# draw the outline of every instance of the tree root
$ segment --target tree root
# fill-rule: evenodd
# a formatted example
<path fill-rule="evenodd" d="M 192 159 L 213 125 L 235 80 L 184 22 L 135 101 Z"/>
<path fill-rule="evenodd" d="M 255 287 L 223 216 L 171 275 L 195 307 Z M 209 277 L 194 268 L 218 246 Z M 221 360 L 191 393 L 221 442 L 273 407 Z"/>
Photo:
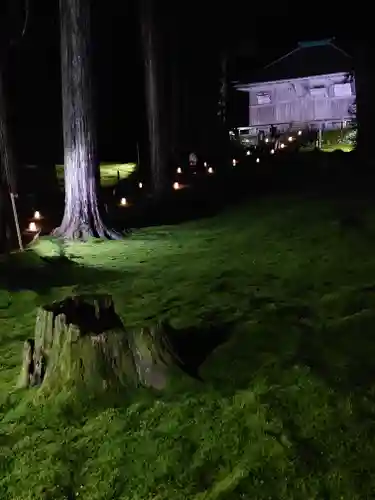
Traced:
<path fill-rule="evenodd" d="M 73 219 L 69 223 L 63 222 L 59 228 L 53 229 L 52 236 L 66 240 L 70 240 L 87 241 L 92 238 L 98 238 L 112 240 L 118 240 L 123 239 L 127 232 L 122 234 L 106 227 L 103 222 L 99 221 L 95 224 L 89 224 Z"/>

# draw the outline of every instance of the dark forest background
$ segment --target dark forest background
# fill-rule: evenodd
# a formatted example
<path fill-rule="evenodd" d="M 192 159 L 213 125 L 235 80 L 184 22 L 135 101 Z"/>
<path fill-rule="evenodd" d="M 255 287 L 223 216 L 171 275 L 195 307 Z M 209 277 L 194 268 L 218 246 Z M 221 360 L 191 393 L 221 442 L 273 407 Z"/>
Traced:
<path fill-rule="evenodd" d="M 194 0 L 185 4 L 178 2 L 158 2 L 157 21 L 160 45 L 159 50 L 165 83 L 163 109 L 170 133 L 189 137 L 186 143 L 209 144 L 212 139 L 218 99 L 221 57 L 224 52 L 229 56 L 228 81 L 250 78 L 252 72 L 292 49 L 299 40 L 336 36 L 339 44 L 350 53 L 357 49 L 345 12 L 308 8 L 301 3 L 289 2 L 271 8 L 249 2 L 239 2 L 223 5 L 212 2 L 198 2 Z M 60 60 L 58 0 L 29 0 L 29 12 L 26 31 L 22 40 L 16 43 L 24 25 L 25 0 L 15 0 L 0 4 L 1 61 L 7 88 L 9 117 L 18 163 L 48 164 L 61 162 L 63 155 L 61 124 Z M 125 1 L 113 0 L 105 2 L 93 2 L 93 30 L 94 74 L 98 123 L 99 154 L 102 161 L 136 161 L 138 142 L 141 150 L 147 140 L 147 127 L 145 115 L 144 76 L 138 3 L 134 0 Z M 241 125 L 243 109 L 235 101 L 241 97 L 231 94 L 230 119 L 233 125 Z M 186 116 L 182 123 L 175 120 L 175 114 Z"/>

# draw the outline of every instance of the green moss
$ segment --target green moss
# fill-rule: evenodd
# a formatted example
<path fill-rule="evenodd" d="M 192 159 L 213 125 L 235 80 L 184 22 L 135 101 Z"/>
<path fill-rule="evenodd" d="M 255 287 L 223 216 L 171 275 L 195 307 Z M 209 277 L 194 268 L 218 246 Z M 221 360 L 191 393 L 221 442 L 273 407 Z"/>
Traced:
<path fill-rule="evenodd" d="M 121 242 L 73 244 L 66 250 L 75 263 L 63 268 L 34 260 L 33 251 L 17 257 L 15 266 L 27 273 L 31 267 L 40 279 L 24 280 L 22 290 L 8 292 L 4 283 L 0 292 L 0 388 L 0 499 L 61 499 L 78 494 L 81 499 L 210 499 L 269 498 L 301 500 L 324 498 L 355 500 L 370 498 L 375 488 L 375 414 L 373 373 L 375 314 L 373 308 L 375 297 L 375 259 L 373 250 L 375 214 L 372 202 L 360 204 L 363 229 L 342 228 L 339 221 L 346 208 L 339 202 L 305 201 L 290 198 L 263 201 L 229 211 L 218 217 L 177 226 L 143 230 Z M 202 330 L 208 325 L 230 329 L 232 336 L 204 365 L 201 371 L 205 384 L 186 377 L 159 396 L 145 390 L 93 398 L 89 394 L 66 388 L 56 395 L 30 392 L 11 392 L 20 370 L 22 343 L 33 332 L 35 308 L 40 301 L 79 291 L 112 293 L 125 326 L 132 329 L 167 317 L 175 327 L 193 326 Z"/>
<path fill-rule="evenodd" d="M 101 163 L 100 167 L 101 185 L 104 187 L 108 187 L 116 184 L 118 180 L 118 172 L 121 180 L 126 178 L 134 171 L 136 167 L 136 163 Z M 64 183 L 64 165 L 57 165 L 56 168 L 57 176 L 60 183 Z"/>

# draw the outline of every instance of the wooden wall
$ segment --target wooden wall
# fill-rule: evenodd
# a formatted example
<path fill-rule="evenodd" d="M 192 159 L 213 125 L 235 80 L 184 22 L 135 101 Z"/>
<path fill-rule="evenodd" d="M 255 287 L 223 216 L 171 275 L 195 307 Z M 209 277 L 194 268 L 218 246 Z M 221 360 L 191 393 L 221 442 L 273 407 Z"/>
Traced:
<path fill-rule="evenodd" d="M 257 126 L 275 124 L 305 124 L 321 121 L 325 122 L 349 120 L 351 116 L 348 110 L 355 99 L 355 86 L 353 81 L 351 84 L 352 96 L 339 97 L 335 95 L 335 85 L 347 82 L 347 74 L 338 74 L 319 77 L 313 77 L 280 82 L 266 83 L 251 86 L 249 90 L 249 126 Z M 270 97 L 270 103 L 258 104 L 258 97 L 260 93 Z"/>

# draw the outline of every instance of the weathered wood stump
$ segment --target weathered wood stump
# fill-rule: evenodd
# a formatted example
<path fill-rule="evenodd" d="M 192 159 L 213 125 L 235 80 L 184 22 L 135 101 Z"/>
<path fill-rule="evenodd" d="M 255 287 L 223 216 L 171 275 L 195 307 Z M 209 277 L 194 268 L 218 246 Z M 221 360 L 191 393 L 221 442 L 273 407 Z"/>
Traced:
<path fill-rule="evenodd" d="M 37 314 L 34 339 L 29 339 L 24 343 L 23 364 L 19 383 L 20 387 L 41 386 L 60 387 L 79 384 L 104 389 L 114 386 L 141 385 L 161 390 L 167 385 L 169 367 L 176 364 L 182 367 L 183 363 L 174 352 L 166 329 L 160 325 L 153 328 L 145 328 L 130 332 L 126 331 L 120 318 L 115 311 L 113 300 L 110 295 L 79 295 L 39 308 Z"/>

